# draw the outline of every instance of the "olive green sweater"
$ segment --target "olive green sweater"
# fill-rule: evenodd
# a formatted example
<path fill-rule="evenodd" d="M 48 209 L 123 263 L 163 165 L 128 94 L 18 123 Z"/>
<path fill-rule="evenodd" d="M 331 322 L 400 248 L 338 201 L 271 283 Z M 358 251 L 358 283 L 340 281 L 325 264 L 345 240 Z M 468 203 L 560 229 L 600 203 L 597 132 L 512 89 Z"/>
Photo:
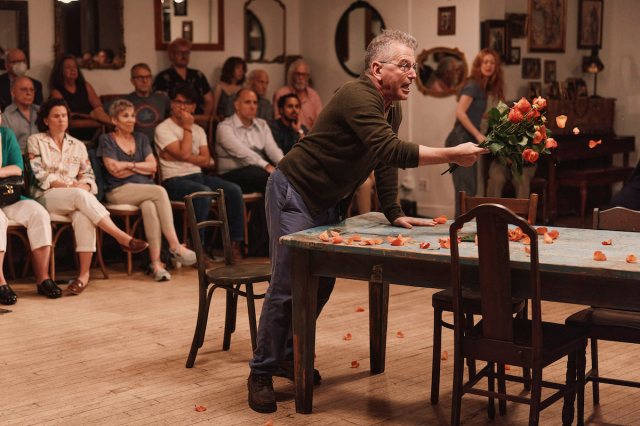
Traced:
<path fill-rule="evenodd" d="M 351 197 L 353 193 L 374 169 L 378 195 L 383 212 L 390 222 L 404 215 L 398 203 L 397 196 L 398 183 L 397 168 L 417 167 L 419 159 L 419 145 L 398 139 L 397 133 L 402 117 L 400 105 L 396 103 L 391 107 L 386 118 L 383 98 L 367 75 L 362 75 L 357 80 L 347 83 L 338 90 L 320 114 L 310 133 L 293 146 L 292 150 L 280 161 L 279 167 L 303 199 L 311 214 L 315 216 L 322 211 L 338 205 L 341 200 Z"/>

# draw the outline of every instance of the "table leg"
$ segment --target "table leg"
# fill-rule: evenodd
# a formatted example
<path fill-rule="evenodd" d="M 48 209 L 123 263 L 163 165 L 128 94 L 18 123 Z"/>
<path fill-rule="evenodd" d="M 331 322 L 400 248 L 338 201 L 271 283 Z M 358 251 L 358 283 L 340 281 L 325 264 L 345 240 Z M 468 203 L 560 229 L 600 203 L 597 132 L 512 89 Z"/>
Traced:
<path fill-rule="evenodd" d="M 292 312 L 293 340 L 294 357 L 295 399 L 296 412 L 309 415 L 312 411 L 313 395 L 313 376 L 315 345 L 317 302 L 318 278 L 309 274 L 309 251 L 292 248 L 293 257 Z"/>
<path fill-rule="evenodd" d="M 385 362 L 389 293 L 389 283 L 382 282 L 382 272 L 380 266 L 375 266 L 369 284 L 369 318 L 370 340 L 370 368 L 371 374 L 378 374 L 384 372 L 385 368 Z"/>

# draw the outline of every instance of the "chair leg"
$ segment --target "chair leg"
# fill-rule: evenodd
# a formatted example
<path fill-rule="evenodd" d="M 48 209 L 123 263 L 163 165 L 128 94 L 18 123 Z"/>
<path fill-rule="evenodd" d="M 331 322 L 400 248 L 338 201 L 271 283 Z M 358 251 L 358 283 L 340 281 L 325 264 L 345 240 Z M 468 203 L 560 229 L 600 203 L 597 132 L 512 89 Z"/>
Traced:
<path fill-rule="evenodd" d="M 523 385 L 525 390 L 528 391 L 531 389 L 531 373 L 529 368 L 523 367 L 523 377 L 524 381 Z M 518 317 L 525 320 L 528 319 L 528 299 L 525 299 L 524 307 L 521 312 L 517 314 L 517 318 Z"/>
<path fill-rule="evenodd" d="M 15 279 L 16 277 L 15 270 L 13 262 L 13 252 L 11 239 L 11 235 L 7 234 L 6 236 L 7 240 L 6 248 L 5 253 L 6 253 L 8 258 L 6 263 L 8 263 L 9 271 L 9 275 L 11 279 Z"/>
<path fill-rule="evenodd" d="M 487 362 L 488 369 L 488 373 L 487 377 L 488 385 L 488 392 L 495 392 L 495 366 L 493 362 Z M 495 402 L 493 397 L 488 397 L 488 408 L 487 415 L 488 413 L 488 418 L 492 420 L 495 419 Z"/>
<path fill-rule="evenodd" d="M 582 226 L 586 225 L 585 224 L 586 198 L 587 200 L 587 186 L 586 182 L 580 185 L 580 197 L 581 201 L 580 208 L 581 208 L 580 215 L 581 213 Z"/>
<path fill-rule="evenodd" d="M 534 426 L 538 425 L 539 419 L 540 408 L 541 394 L 542 370 L 539 366 L 533 366 L 532 371 L 531 396 L 530 403 L 529 426 Z"/>
<path fill-rule="evenodd" d="M 432 367 L 431 396 L 431 405 L 437 405 L 439 400 L 439 386 L 440 378 L 441 356 L 441 345 L 442 323 L 442 309 L 434 309 L 434 321 L 433 344 Z"/>
<path fill-rule="evenodd" d="M 109 276 L 107 272 L 106 267 L 104 263 L 102 252 L 102 243 L 103 237 L 102 239 L 103 232 L 98 227 L 96 230 L 97 234 L 96 255 L 100 268 L 103 274 L 103 278 L 105 279 L 109 279 Z"/>
<path fill-rule="evenodd" d="M 497 369 L 498 377 L 498 392 L 501 394 L 506 395 L 506 391 L 505 368 L 505 364 L 498 364 L 498 371 Z M 506 399 L 499 399 L 498 402 L 499 410 L 499 414 L 503 417 L 506 413 Z"/>
<path fill-rule="evenodd" d="M 456 348 L 454 351 L 454 364 L 453 379 L 452 402 L 452 415 L 451 422 L 452 426 L 457 426 L 460 424 L 461 408 L 463 385 L 464 363 L 460 348 Z"/>
<path fill-rule="evenodd" d="M 235 326 L 235 313 L 237 306 L 237 299 L 233 291 L 227 289 L 226 301 L 225 324 L 223 344 L 223 350 L 226 351 L 230 349 L 230 345 L 231 335 L 233 333 Z"/>
<path fill-rule="evenodd" d="M 564 395 L 564 400 L 562 412 L 562 421 L 564 425 L 568 425 L 572 424 L 574 417 L 574 405 L 576 394 L 576 380 L 577 374 L 576 365 L 576 352 L 573 352 L 568 355 L 566 374 L 566 383 Z"/>
<path fill-rule="evenodd" d="M 202 345 L 203 338 L 207 320 L 208 313 L 206 289 L 200 289 L 199 300 L 199 304 L 196 325 L 191 347 L 186 364 L 186 368 L 191 368 L 193 367 L 198 350 Z"/>
<path fill-rule="evenodd" d="M 599 405 L 599 375 L 598 358 L 598 354 L 597 339 L 591 337 L 591 371 L 593 390 L 593 405 Z"/>
<path fill-rule="evenodd" d="M 584 396 L 585 380 L 586 358 L 586 348 L 578 351 L 576 358 L 577 382 L 577 425 L 580 426 L 584 425 Z"/>
<path fill-rule="evenodd" d="M 247 304 L 249 319 L 250 334 L 251 338 L 252 350 L 255 351 L 257 347 L 257 334 L 256 315 L 254 298 L 253 285 L 252 283 L 247 283 L 246 286 L 247 300 Z"/>
<path fill-rule="evenodd" d="M 131 276 L 132 272 L 132 258 L 133 254 L 129 251 L 126 252 L 127 264 L 127 275 Z M 133 235 L 131 231 L 131 227 L 130 216 L 126 216 L 124 217 L 125 233 L 133 237 Z"/>
<path fill-rule="evenodd" d="M 476 374 L 476 364 L 474 359 L 467 357 L 467 364 L 469 379 L 470 381 Z M 471 330 L 474 325 L 474 314 L 465 314 L 465 330 Z"/>

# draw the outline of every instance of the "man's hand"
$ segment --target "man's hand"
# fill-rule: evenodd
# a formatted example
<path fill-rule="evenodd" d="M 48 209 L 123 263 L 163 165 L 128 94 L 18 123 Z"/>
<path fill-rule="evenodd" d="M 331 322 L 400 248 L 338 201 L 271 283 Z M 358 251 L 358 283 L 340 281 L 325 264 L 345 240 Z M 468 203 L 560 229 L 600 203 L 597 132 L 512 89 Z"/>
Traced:
<path fill-rule="evenodd" d="M 265 170 L 270 174 L 274 172 L 275 171 L 275 167 L 273 165 L 269 164 L 268 163 L 265 167 Z"/>
<path fill-rule="evenodd" d="M 195 117 L 193 115 L 186 111 L 181 111 L 181 115 L 180 120 L 183 128 L 191 129 L 195 121 Z"/>
<path fill-rule="evenodd" d="M 414 226 L 434 226 L 437 224 L 433 219 L 419 218 L 403 216 L 394 220 L 393 225 L 396 226 L 405 228 L 410 229 Z"/>
<path fill-rule="evenodd" d="M 478 147 L 477 145 L 471 142 L 466 143 L 462 144 L 455 147 L 456 153 L 455 157 L 452 162 L 464 167 L 468 167 L 474 164 L 478 160 L 480 155 L 485 154 L 489 152 L 487 149 Z"/>

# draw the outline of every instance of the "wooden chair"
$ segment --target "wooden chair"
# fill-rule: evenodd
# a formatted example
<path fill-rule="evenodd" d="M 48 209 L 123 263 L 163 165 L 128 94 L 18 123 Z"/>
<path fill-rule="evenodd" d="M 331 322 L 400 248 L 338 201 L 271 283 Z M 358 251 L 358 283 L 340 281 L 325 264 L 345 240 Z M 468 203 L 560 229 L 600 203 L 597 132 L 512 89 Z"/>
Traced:
<path fill-rule="evenodd" d="M 439 400 L 439 392 L 441 349 L 441 341 L 442 327 L 453 329 L 453 325 L 442 320 L 442 312 L 453 312 L 453 298 L 451 288 L 434 293 L 432 297 L 432 304 L 434 311 L 434 328 L 432 366 L 431 404 L 436 405 Z M 467 196 L 466 192 L 459 191 L 459 202 L 461 214 L 465 213 L 471 209 L 483 204 L 495 203 L 505 206 L 515 213 L 526 217 L 530 223 L 535 223 L 537 211 L 538 194 L 532 193 L 529 199 L 503 198 L 473 197 Z M 467 328 L 471 329 L 474 324 L 474 315 L 481 315 L 480 293 L 465 288 L 463 292 L 464 300 L 463 307 L 467 324 Z M 512 302 L 512 313 L 517 314 L 522 318 L 527 318 L 527 301 L 516 297 Z M 469 358 L 468 367 L 470 377 L 475 374 L 475 363 Z M 529 379 L 529 374 L 526 369 L 523 373 L 525 379 Z M 528 382 L 525 380 L 525 389 L 528 389 Z"/>
<path fill-rule="evenodd" d="M 582 328 L 591 340 L 591 368 L 586 374 L 586 380 L 592 382 L 593 388 L 593 405 L 599 405 L 599 383 L 603 383 L 640 388 L 640 382 L 603 377 L 599 375 L 598 357 L 598 340 L 604 340 L 640 344 L 640 312 L 596 307 L 592 306 L 576 313 L 567 318 L 566 324 Z M 593 229 L 613 230 L 633 232 L 640 232 L 640 211 L 631 210 L 621 207 L 615 207 L 601 212 L 596 207 L 593 217 Z"/>
<path fill-rule="evenodd" d="M 450 228 L 451 254 L 451 282 L 453 294 L 454 338 L 455 343 L 452 414 L 452 425 L 460 425 L 462 395 L 468 393 L 489 397 L 489 418 L 495 418 L 494 398 L 505 404 L 507 400 L 530 405 L 529 425 L 537 425 L 540 411 L 564 397 L 565 401 L 562 417 L 563 424 L 571 424 L 574 416 L 573 403 L 577 392 L 578 398 L 578 424 L 583 424 L 585 350 L 586 338 L 580 329 L 560 324 L 542 322 L 541 291 L 538 258 L 538 237 L 535 228 L 503 206 L 495 204 L 477 206 L 454 221 Z M 478 238 L 479 288 L 482 319 L 469 330 L 466 315 L 462 288 L 458 233 L 463 225 L 475 218 Z M 519 283 L 518 287 L 530 294 L 532 319 L 513 317 L 513 302 L 508 232 L 508 225 L 518 226 L 531 240 L 529 265 L 530 283 Z M 518 366 L 532 371 L 530 398 L 506 393 L 505 380 L 523 382 L 527 380 L 517 376 L 504 374 L 504 364 Z M 566 356 L 568 357 L 566 380 L 565 384 L 552 383 L 542 380 L 542 369 Z M 486 361 L 487 365 L 463 384 L 464 358 Z M 556 390 L 542 402 L 541 387 L 549 387 Z M 488 390 L 481 389 L 475 385 L 486 376 L 488 383 Z M 494 386 L 497 377 L 499 383 L 497 393 Z"/>
<path fill-rule="evenodd" d="M 250 264 L 232 265 L 232 251 L 223 190 L 210 192 L 197 192 L 184 197 L 188 215 L 190 232 L 197 258 L 199 297 L 198 315 L 194 336 L 186 365 L 187 369 L 193 367 L 198 349 L 203 346 L 211 300 L 216 289 L 220 288 L 226 291 L 225 327 L 224 331 L 223 350 L 229 350 L 230 346 L 231 335 L 235 330 L 238 296 L 246 297 L 249 317 L 249 325 L 253 350 L 256 350 L 256 338 L 257 332 L 255 306 L 254 300 L 264 298 L 264 294 L 254 295 L 253 284 L 271 280 L 271 264 Z M 225 262 L 224 266 L 217 268 L 206 270 L 204 248 L 200 236 L 200 229 L 215 228 L 220 231 L 222 238 Z M 218 220 L 196 221 L 193 200 L 202 197 L 210 197 L 218 206 Z M 244 285 L 245 291 L 241 290 Z"/>

